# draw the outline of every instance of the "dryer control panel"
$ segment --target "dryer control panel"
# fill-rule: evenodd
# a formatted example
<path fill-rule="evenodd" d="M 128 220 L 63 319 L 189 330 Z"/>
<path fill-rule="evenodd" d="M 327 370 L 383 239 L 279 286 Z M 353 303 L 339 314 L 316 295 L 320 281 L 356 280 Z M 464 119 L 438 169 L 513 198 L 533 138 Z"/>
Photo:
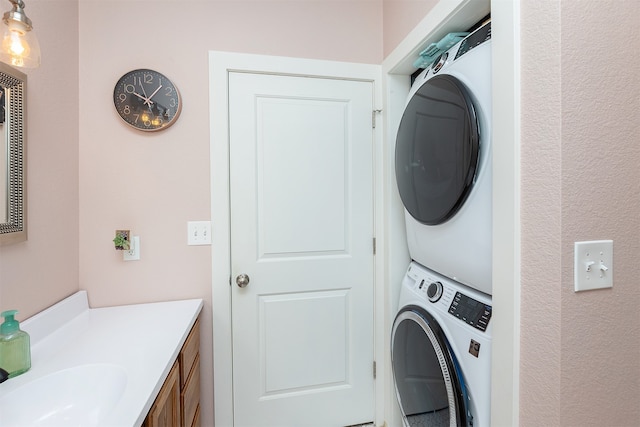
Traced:
<path fill-rule="evenodd" d="M 468 297 L 460 292 L 457 292 L 449 308 L 448 312 L 473 327 L 482 331 L 485 331 L 491 317 L 492 307 Z"/>
<path fill-rule="evenodd" d="M 491 22 L 478 29 L 463 40 L 456 54 L 455 59 L 457 59 L 469 51 L 483 43 L 491 39 Z"/>

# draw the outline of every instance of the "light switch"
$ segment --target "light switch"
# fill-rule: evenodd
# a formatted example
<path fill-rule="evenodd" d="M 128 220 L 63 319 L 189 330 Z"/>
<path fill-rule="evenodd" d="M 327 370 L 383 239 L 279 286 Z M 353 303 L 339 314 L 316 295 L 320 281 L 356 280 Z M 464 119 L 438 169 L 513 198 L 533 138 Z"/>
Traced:
<path fill-rule="evenodd" d="M 211 221 L 188 221 L 188 240 L 187 245 L 211 245 Z"/>
<path fill-rule="evenodd" d="M 575 242 L 574 247 L 574 289 L 576 292 L 580 291 L 605 288 L 611 288 L 613 285 L 613 240 L 601 240 L 599 241 L 593 241 Z"/>

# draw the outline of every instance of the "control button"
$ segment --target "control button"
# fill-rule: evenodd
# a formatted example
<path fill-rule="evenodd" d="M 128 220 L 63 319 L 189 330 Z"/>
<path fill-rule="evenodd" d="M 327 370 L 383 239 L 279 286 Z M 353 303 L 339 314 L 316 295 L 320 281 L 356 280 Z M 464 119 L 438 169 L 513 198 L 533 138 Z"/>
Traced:
<path fill-rule="evenodd" d="M 448 57 L 448 54 L 449 53 L 445 52 L 439 56 L 434 62 L 434 64 L 432 68 L 434 74 L 438 72 L 445 64 Z"/>
<path fill-rule="evenodd" d="M 428 287 L 427 292 L 427 296 L 430 302 L 434 303 L 438 301 L 442 296 L 443 292 L 443 286 L 441 282 L 432 282 Z"/>

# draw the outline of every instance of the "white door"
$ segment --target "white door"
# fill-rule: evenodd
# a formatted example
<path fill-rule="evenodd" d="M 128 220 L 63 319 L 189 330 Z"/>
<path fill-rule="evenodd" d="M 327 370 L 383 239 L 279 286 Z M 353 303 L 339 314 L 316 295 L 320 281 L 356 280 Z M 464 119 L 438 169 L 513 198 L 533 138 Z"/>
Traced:
<path fill-rule="evenodd" d="M 236 427 L 257 426 L 299 427 L 304 426 L 344 426 L 374 420 L 373 337 L 373 274 L 373 132 L 372 127 L 373 83 L 361 81 L 232 72 L 229 76 L 229 105 L 233 374 L 234 423 Z M 237 286 L 237 278 L 244 273 L 249 283 L 244 287 Z"/>

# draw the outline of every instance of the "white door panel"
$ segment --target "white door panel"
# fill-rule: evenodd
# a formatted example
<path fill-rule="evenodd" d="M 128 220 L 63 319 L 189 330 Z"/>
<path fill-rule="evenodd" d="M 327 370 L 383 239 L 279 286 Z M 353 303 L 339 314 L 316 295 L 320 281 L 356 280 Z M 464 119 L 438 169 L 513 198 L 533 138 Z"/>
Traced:
<path fill-rule="evenodd" d="M 348 154 L 344 152 L 346 136 L 344 130 L 348 105 L 342 101 L 293 100 L 285 98 L 258 99 L 257 109 L 261 119 L 258 124 L 258 195 L 259 224 L 265 225 L 260 235 L 260 254 L 266 256 L 341 251 L 345 251 L 345 162 Z M 319 177 L 324 179 L 319 189 L 316 184 Z M 335 172 L 326 174 L 327 169 Z"/>
<path fill-rule="evenodd" d="M 371 118 L 373 95 L 371 82 L 245 73 L 229 73 L 232 296 L 234 415 L 235 426 L 337 426 L 369 421 L 374 419 L 373 352 L 373 141 Z M 242 273 L 251 277 L 248 286 L 241 288 L 235 285 L 235 277 Z"/>

